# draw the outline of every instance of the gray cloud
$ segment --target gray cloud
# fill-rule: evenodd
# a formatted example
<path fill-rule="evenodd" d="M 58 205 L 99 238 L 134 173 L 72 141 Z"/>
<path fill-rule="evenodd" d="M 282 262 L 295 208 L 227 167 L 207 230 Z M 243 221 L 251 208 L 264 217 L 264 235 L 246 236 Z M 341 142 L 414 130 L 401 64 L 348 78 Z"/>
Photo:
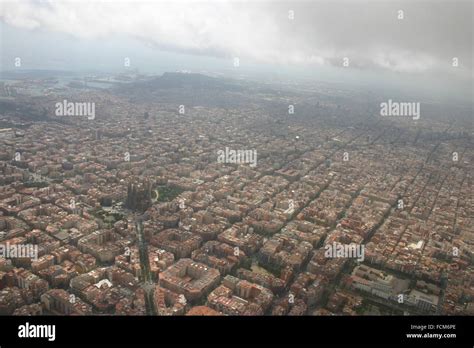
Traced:
<path fill-rule="evenodd" d="M 383 1 L 359 0 L 300 2 L 262 1 L 253 2 L 237 1 L 169 1 L 76 1 L 72 0 L 54 1 L 6 1 L 0 6 L 0 19 L 7 24 L 15 27 L 64 33 L 83 40 L 126 36 L 135 38 L 160 49 L 221 57 L 238 57 L 263 63 L 322 65 L 342 66 L 343 58 L 348 57 L 350 66 L 362 69 L 379 69 L 402 73 L 432 74 L 438 72 L 463 79 L 472 79 L 472 1 Z M 460 66 L 455 69 L 451 66 L 453 57 L 458 57 Z M 404 20 L 397 19 L 399 9 L 403 11 Z M 294 11 L 294 20 L 289 19 L 289 10 Z"/>

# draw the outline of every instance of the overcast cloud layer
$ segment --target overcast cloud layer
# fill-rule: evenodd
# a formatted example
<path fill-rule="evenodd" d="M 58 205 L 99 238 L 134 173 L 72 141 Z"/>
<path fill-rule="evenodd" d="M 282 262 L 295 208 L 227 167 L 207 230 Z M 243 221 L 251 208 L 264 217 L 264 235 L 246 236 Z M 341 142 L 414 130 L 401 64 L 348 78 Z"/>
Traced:
<path fill-rule="evenodd" d="M 325 1 L 288 3 L 279 1 L 244 2 L 240 1 L 175 1 L 171 2 L 157 1 L 22 1 L 3 0 L 0 9 L 0 21 L 17 28 L 64 33 L 83 40 L 132 37 L 158 49 L 219 57 L 237 57 L 263 63 L 308 64 L 342 66 L 344 57 L 348 57 L 350 66 L 362 69 L 377 69 L 405 73 L 438 73 L 449 74 L 461 79 L 472 79 L 472 1 L 466 1 L 335 1 Z M 459 67 L 453 70 L 452 57 L 459 57 Z M 398 20 L 399 10 L 403 11 L 404 20 Z M 289 11 L 294 11 L 294 20 L 289 19 Z"/>

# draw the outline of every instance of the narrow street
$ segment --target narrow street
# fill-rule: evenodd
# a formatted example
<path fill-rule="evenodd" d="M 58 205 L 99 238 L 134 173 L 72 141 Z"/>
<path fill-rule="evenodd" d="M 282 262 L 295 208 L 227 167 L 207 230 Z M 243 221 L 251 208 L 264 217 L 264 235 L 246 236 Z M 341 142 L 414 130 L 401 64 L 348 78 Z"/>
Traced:
<path fill-rule="evenodd" d="M 155 285 L 150 271 L 148 254 L 147 243 L 144 237 L 142 220 L 138 219 L 135 222 L 138 240 L 138 246 L 142 273 L 140 281 L 141 282 L 141 286 L 145 291 L 145 303 L 146 307 L 147 315 L 156 315 L 154 303 L 154 293 Z"/>

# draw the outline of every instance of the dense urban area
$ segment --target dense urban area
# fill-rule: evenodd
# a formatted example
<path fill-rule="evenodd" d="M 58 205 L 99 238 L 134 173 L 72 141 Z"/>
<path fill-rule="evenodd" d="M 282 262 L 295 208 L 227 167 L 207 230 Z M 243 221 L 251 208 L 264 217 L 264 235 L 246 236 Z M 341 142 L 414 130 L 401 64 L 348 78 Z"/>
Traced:
<path fill-rule="evenodd" d="M 349 88 L 320 84 L 247 83 L 242 80 L 186 73 L 166 73 L 159 77 L 131 74 L 74 79 L 59 87 L 58 77 L 37 76 L 4 80 L 0 85 L 0 252 L 0 315 L 288 315 L 473 315 L 474 167 L 472 108 L 448 116 L 450 108 L 421 104 L 420 118 L 380 116 L 380 103 L 387 100 Z M 78 111 L 76 103 L 94 103 Z M 107 89 L 95 86 L 108 83 Z"/>

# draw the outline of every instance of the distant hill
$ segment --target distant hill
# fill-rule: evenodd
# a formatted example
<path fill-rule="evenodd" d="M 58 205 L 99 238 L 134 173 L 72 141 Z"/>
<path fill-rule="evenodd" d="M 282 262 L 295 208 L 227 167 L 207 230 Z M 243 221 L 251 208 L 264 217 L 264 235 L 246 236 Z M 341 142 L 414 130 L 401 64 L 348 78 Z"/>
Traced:
<path fill-rule="evenodd" d="M 197 73 L 166 72 L 161 76 L 149 80 L 132 83 L 133 87 L 137 89 L 144 88 L 153 90 L 160 89 L 186 88 L 213 90 L 241 91 L 243 88 L 235 83 L 235 82 L 220 78 L 216 78 Z M 130 87 L 130 85 L 122 87 L 126 88 Z"/>
<path fill-rule="evenodd" d="M 244 103 L 249 103 L 248 89 L 240 81 L 221 78 L 217 78 L 195 73 L 180 73 L 168 72 L 161 76 L 142 81 L 133 82 L 117 86 L 112 90 L 118 95 L 128 98 L 132 102 L 141 102 L 156 101 L 164 103 L 183 104 L 193 106 L 239 107 Z"/>

